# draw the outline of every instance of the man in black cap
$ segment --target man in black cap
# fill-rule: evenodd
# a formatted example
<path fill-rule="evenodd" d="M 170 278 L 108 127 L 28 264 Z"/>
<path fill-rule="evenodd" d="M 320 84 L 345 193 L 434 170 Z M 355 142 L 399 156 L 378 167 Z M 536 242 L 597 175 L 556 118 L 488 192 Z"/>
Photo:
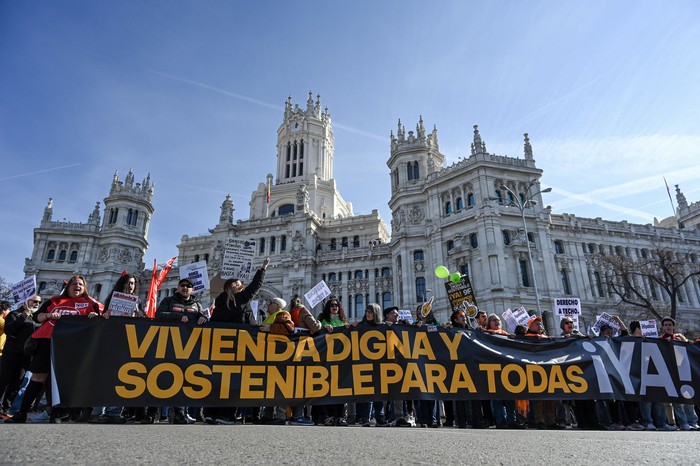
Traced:
<path fill-rule="evenodd" d="M 178 321 L 184 323 L 188 323 L 191 319 L 199 325 L 205 324 L 208 320 L 203 312 L 203 308 L 197 296 L 193 294 L 194 285 L 193 281 L 188 278 L 184 278 L 179 281 L 176 293 L 171 296 L 164 298 L 159 305 L 155 314 L 156 319 L 160 319 L 170 321 Z M 177 406 L 172 408 L 175 414 L 173 419 L 173 423 L 178 424 L 192 424 L 196 421 L 186 413 L 186 408 L 181 406 Z"/>
<path fill-rule="evenodd" d="M 179 281 L 176 293 L 171 296 L 164 298 L 159 305 L 156 311 L 155 318 L 170 321 L 179 321 L 186 324 L 191 319 L 195 320 L 198 325 L 202 325 L 208 321 L 207 317 L 204 315 L 203 308 L 197 296 L 193 294 L 194 284 L 189 278 L 184 278 Z"/>

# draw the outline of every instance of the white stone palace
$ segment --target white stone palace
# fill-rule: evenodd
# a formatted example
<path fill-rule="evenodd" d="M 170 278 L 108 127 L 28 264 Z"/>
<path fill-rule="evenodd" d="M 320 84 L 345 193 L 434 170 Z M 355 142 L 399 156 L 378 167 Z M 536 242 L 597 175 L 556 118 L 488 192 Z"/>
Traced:
<path fill-rule="evenodd" d="M 268 174 L 252 193 L 247 218 L 234 218 L 235 207 L 230 195 L 223 200 L 219 219 L 204 236 L 188 236 L 185 231 L 179 246 L 178 265 L 206 260 L 212 282 L 220 272 L 227 237 L 256 240 L 258 265 L 266 255 L 273 259 L 258 299 L 263 309 L 272 297 L 302 295 L 322 279 L 342 301 L 350 319 L 360 319 L 368 302 L 414 310 L 418 304 L 433 295 L 439 320 L 447 321 L 450 313 L 443 281 L 433 273 L 438 264 L 470 276 L 479 307 L 491 313 L 524 306 L 533 313 L 539 301 L 549 333 L 559 334 L 558 321 L 552 314 L 554 298 L 581 298 L 583 325 L 591 325 L 602 311 L 621 316 L 626 321 L 650 318 L 645 311 L 621 305 L 606 290 L 600 266 L 592 257 L 599 252 L 643 258 L 652 248 L 671 248 L 692 267 L 697 267 L 700 253 L 700 203 L 688 204 L 680 188 L 676 185 L 677 217 L 646 225 L 582 218 L 567 213 L 555 214 L 543 203 L 540 181 L 543 172 L 536 165 L 529 137 L 525 134 L 522 158 L 489 153 L 476 125 L 469 155 L 447 167 L 439 146 L 437 129 L 427 132 L 422 117 L 411 132 L 400 122 L 390 137 L 391 148 L 387 163 L 391 184 L 391 233 L 377 211 L 364 215 L 354 215 L 351 203 L 344 200 L 336 186 L 333 169 L 335 150 L 331 116 L 310 93 L 305 107 L 293 104 L 291 97 L 287 100 L 282 122 L 277 131 L 277 160 L 274 174 Z M 143 255 L 147 247 L 148 225 L 151 219 L 153 187 L 149 178 L 134 185 L 131 171 L 122 184 L 115 175 L 109 197 L 105 198 L 104 220 L 100 222 L 99 204 L 86 223 L 52 222 L 50 200 L 40 227 L 35 230 L 35 244 L 31 259 L 26 259 L 25 274 L 36 274 L 43 293 L 55 293 L 59 282 L 76 270 L 88 275 L 93 295 L 103 300 L 122 270 L 144 270 Z M 700 331 L 700 281 L 697 277 L 682 287 L 678 312 L 679 329 Z M 657 285 L 640 283 L 650 297 L 662 304 L 669 299 Z M 174 293 L 179 272 L 172 270 L 158 298 Z M 201 298 L 208 304 L 219 290 L 215 287 Z M 146 291 L 151 271 L 144 271 L 142 293 Z"/>

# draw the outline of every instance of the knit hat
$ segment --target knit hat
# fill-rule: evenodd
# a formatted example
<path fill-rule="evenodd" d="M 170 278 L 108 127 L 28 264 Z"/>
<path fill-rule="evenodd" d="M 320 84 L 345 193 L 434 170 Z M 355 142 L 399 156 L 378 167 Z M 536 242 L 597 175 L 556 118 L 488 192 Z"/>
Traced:
<path fill-rule="evenodd" d="M 286 301 L 284 299 L 277 297 L 278 298 L 273 298 L 270 303 L 274 303 L 278 305 L 280 309 L 285 309 L 287 305 Z"/>

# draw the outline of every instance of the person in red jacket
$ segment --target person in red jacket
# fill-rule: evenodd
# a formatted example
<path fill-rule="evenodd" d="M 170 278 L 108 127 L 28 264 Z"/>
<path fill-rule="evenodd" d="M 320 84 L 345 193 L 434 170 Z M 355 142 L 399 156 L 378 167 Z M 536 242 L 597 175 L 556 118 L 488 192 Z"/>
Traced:
<path fill-rule="evenodd" d="M 56 320 L 66 317 L 82 315 L 91 318 L 99 316 L 102 311 L 102 305 L 96 300 L 89 296 L 87 282 L 83 275 L 75 275 L 70 278 L 61 294 L 46 301 L 33 316 L 34 321 L 42 325 L 29 337 L 37 340 L 37 345 L 29 369 L 32 373 L 31 380 L 26 389 L 19 412 L 5 422 L 18 423 L 26 422 L 27 414 L 34 400 L 48 380 L 51 367 L 51 339 Z M 51 407 L 51 389 L 47 385 L 46 390 L 47 400 Z M 53 409 L 51 414 L 52 420 L 57 419 Z"/>

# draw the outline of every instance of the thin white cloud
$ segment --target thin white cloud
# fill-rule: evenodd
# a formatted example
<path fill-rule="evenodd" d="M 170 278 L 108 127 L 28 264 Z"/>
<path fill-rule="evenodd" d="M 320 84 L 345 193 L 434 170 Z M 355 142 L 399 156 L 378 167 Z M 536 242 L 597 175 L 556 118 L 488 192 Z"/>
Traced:
<path fill-rule="evenodd" d="M 153 70 L 148 70 L 149 72 L 174 80 L 189 84 L 214 92 L 218 93 L 254 104 L 262 107 L 271 109 L 280 112 L 285 111 L 281 106 L 272 104 L 235 93 L 220 88 L 196 81 L 181 77 Z M 382 136 L 349 126 L 334 121 L 333 124 L 334 129 L 344 130 L 351 133 L 361 135 L 373 139 L 381 141 L 385 141 L 389 138 L 386 136 Z"/>
<path fill-rule="evenodd" d="M 24 177 L 45 173 L 53 171 L 65 169 L 81 165 L 80 163 L 73 164 L 62 166 L 45 169 L 26 173 L 11 176 L 3 178 L 0 178 L 0 181 L 6 181 Z"/>

